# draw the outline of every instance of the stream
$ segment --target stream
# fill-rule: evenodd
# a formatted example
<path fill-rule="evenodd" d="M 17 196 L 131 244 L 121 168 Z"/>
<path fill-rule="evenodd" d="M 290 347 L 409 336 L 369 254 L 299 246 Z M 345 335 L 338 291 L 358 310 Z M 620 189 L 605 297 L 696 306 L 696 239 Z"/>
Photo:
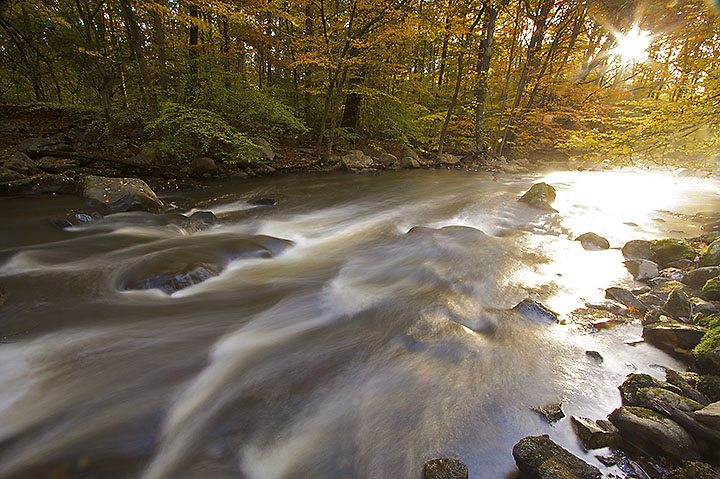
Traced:
<path fill-rule="evenodd" d="M 665 377 L 656 364 L 684 370 L 683 362 L 638 340 L 643 330 L 638 321 L 594 329 L 572 312 L 590 302 L 601 302 L 608 286 L 640 287 L 625 270 L 620 247 L 629 240 L 701 235 L 694 213 L 720 211 L 720 183 L 713 179 L 682 177 L 673 172 L 628 169 L 511 176 L 455 171 L 396 171 L 374 176 L 302 173 L 235 182 L 213 183 L 200 190 L 162 193 L 161 198 L 178 212 L 213 211 L 219 222 L 194 233 L 147 212 L 120 213 L 64 230 L 55 229 L 47 220 L 72 208 L 88 211 L 79 197 L 0 198 L 0 290 L 7 298 L 0 307 L 0 464 L 1 478 L 278 479 L 303 478 L 420 478 L 424 461 L 442 456 L 466 462 L 472 479 L 510 478 L 515 473 L 512 446 L 525 436 L 543 434 L 608 474 L 620 474 L 594 458 L 608 450 L 585 452 L 570 426 L 570 415 L 601 419 L 621 404 L 617 387 L 631 371 Z M 161 257 L 177 262 L 204 262 L 219 255 L 226 259 L 217 276 L 171 293 L 156 289 L 128 289 L 128 277 Z M 556 214 L 539 213 L 516 199 L 538 180 L 557 187 Z M 256 241 L 259 235 L 292 241 L 268 255 L 224 254 L 242 241 Z M 529 296 L 559 313 L 559 324 L 508 310 Z M 587 251 L 573 238 L 590 230 L 610 240 L 610 250 Z M 561 400 L 566 417 L 551 425 L 534 408 Z M 598 364 L 584 352 L 597 350 L 605 360 Z M 276 206 L 253 204 L 259 198 L 274 198 Z M 611 314 L 595 311 L 594 322 L 609 320 Z"/>

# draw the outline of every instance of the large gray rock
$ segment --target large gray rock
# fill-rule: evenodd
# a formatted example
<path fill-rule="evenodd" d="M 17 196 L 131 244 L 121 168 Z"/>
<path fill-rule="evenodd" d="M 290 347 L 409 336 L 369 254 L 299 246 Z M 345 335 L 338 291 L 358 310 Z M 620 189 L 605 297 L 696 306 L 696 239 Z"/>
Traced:
<path fill-rule="evenodd" d="M 624 263 L 628 271 L 636 281 L 642 281 L 652 279 L 659 275 L 659 268 L 657 264 L 647 259 L 632 259 L 624 261 Z"/>
<path fill-rule="evenodd" d="M 419 160 L 419 156 L 418 155 L 414 150 L 407 146 L 404 146 L 401 155 L 401 159 L 410 158 L 417 160 Z"/>
<path fill-rule="evenodd" d="M 36 163 L 31 158 L 19 150 L 9 157 L 4 163 L 4 167 L 26 176 L 38 174 L 38 169 Z"/>
<path fill-rule="evenodd" d="M 18 150 L 24 153 L 42 152 L 50 154 L 59 151 L 73 151 L 70 140 L 66 135 L 59 134 L 52 137 L 44 138 L 27 138 L 20 143 Z"/>
<path fill-rule="evenodd" d="M 218 168 L 215 162 L 212 158 L 205 157 L 195 158 L 191 164 L 191 167 L 194 173 L 200 176 L 206 175 L 207 174 L 212 175 L 217 172 Z"/>
<path fill-rule="evenodd" d="M 622 255 L 627 259 L 649 259 L 653 256 L 650 248 L 653 242 L 644 240 L 631 240 L 624 245 L 622 249 Z"/>
<path fill-rule="evenodd" d="M 610 245 L 608 240 L 601 236 L 591 232 L 587 232 L 575 238 L 575 241 L 580 241 L 582 245 L 585 250 L 600 250 L 609 249 Z"/>
<path fill-rule="evenodd" d="M 645 449 L 649 447 L 656 447 L 662 454 L 683 459 L 695 460 L 699 458 L 699 452 L 696 444 L 690 434 L 674 421 L 647 408 L 630 406 L 624 406 L 615 410 L 609 417 L 610 421 L 620 430 L 624 440 Z"/>
<path fill-rule="evenodd" d="M 612 447 L 616 448 L 620 446 L 621 442 L 620 432 L 612 423 L 606 420 L 602 420 L 594 421 L 585 417 L 572 416 L 571 420 L 574 431 L 583 444 L 586 449 L 596 449 L 606 447 Z"/>
<path fill-rule="evenodd" d="M 526 479 L 599 479 L 603 476 L 598 469 L 572 454 L 552 441 L 548 435 L 526 437 L 517 443 L 513 449 L 513 455 L 518 468 Z"/>
<path fill-rule="evenodd" d="M 652 254 L 652 259 L 663 268 L 667 267 L 672 263 L 679 260 L 684 259 L 694 260 L 697 256 L 695 252 L 689 244 L 682 240 L 668 238 L 653 241 L 650 247 Z"/>
<path fill-rule="evenodd" d="M 557 314 L 545 306 L 538 302 L 527 298 L 522 301 L 513 307 L 512 310 L 520 313 L 526 318 L 534 321 L 539 320 L 554 322 L 558 322 Z"/>
<path fill-rule="evenodd" d="M 646 388 L 660 388 L 673 391 L 677 393 L 681 393 L 680 389 L 667 383 L 664 383 L 647 374 L 633 374 L 628 375 L 627 379 L 618 387 L 620 392 L 623 405 L 636 406 L 640 404 L 639 402 L 638 395 L 640 390 Z"/>
<path fill-rule="evenodd" d="M 543 182 L 535 184 L 518 200 L 535 208 L 548 211 L 556 211 L 551 205 L 554 201 L 556 197 L 556 191 L 554 187 L 546 183 Z"/>
<path fill-rule="evenodd" d="M 716 430 L 720 431 L 720 402 L 714 402 L 705 407 L 701 409 L 696 411 L 694 415 L 697 420 Z"/>
<path fill-rule="evenodd" d="M 683 323 L 669 322 L 657 322 L 643 326 L 643 336 L 647 342 L 661 348 L 677 352 L 687 351 L 688 352 L 697 346 L 706 332 L 705 328 L 698 326 Z"/>
<path fill-rule="evenodd" d="M 397 162 L 397 158 L 393 155 L 391 154 L 386 152 L 382 152 L 378 157 L 378 161 L 382 166 L 387 168 L 392 166 Z"/>
<path fill-rule="evenodd" d="M 163 210 L 165 206 L 150 187 L 143 180 L 136 178 L 113 178 L 88 175 L 82 177 L 78 183 L 79 193 L 91 203 L 102 208 L 107 211 L 114 212 L 137 210 L 156 212 Z"/>
<path fill-rule="evenodd" d="M 272 161 L 275 157 L 275 153 L 272 148 L 270 144 L 264 138 L 260 138 L 252 141 L 255 146 L 250 152 L 248 156 L 257 160 L 262 161 Z"/>
<path fill-rule="evenodd" d="M 684 283 L 694 289 L 699 290 L 710 279 L 720 275 L 720 266 L 711 266 L 707 267 L 701 267 L 686 273 L 682 281 Z"/>
<path fill-rule="evenodd" d="M 692 314 L 692 307 L 687 294 L 680 290 L 673 290 L 670 294 L 662 309 L 668 315 L 677 320 L 690 318 Z"/>
<path fill-rule="evenodd" d="M 455 459 L 433 459 L 424 464 L 423 479 L 468 479 L 468 468 L 462 461 Z"/>
<path fill-rule="evenodd" d="M 338 161 L 347 169 L 359 169 L 371 167 L 373 165 L 373 161 L 372 157 L 366 155 L 360 150 L 352 150 L 347 154 L 341 157 Z"/>

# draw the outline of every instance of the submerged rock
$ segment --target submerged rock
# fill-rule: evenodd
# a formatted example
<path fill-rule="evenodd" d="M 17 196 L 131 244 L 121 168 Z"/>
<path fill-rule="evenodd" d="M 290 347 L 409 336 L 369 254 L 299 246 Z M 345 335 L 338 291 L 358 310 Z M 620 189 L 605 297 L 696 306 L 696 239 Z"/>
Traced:
<path fill-rule="evenodd" d="M 155 193 L 143 180 L 136 178 L 113 178 L 98 176 L 88 175 L 81 178 L 78 185 L 82 196 L 92 203 L 112 212 L 131 211 L 138 210 L 152 212 L 160 212 L 165 206 Z"/>
<path fill-rule="evenodd" d="M 584 249 L 589 250 L 598 250 L 609 249 L 610 245 L 608 240 L 601 236 L 591 232 L 587 232 L 575 238 L 575 241 L 580 241 Z"/>
<path fill-rule="evenodd" d="M 426 479 L 468 479 L 468 468 L 462 461 L 455 459 L 434 459 L 425 463 L 424 467 L 423 478 Z"/>
<path fill-rule="evenodd" d="M 518 200 L 535 208 L 548 211 L 556 211 L 551 205 L 554 201 L 556 197 L 556 191 L 554 187 L 544 182 L 535 184 Z"/>
<path fill-rule="evenodd" d="M 190 218 L 194 220 L 200 221 L 208 225 L 212 225 L 217 222 L 217 218 L 215 214 L 211 211 L 197 211 L 190 215 Z"/>
<path fill-rule="evenodd" d="M 544 416 L 548 423 L 552 424 L 556 422 L 565 417 L 565 415 L 562 409 L 562 400 L 539 407 L 531 407 L 532 410 Z"/>
<path fill-rule="evenodd" d="M 526 437 L 516 444 L 513 449 L 513 456 L 519 469 L 525 478 L 532 479 L 599 479 L 603 476 L 598 469 L 582 460 L 552 441 L 548 435 Z"/>
<path fill-rule="evenodd" d="M 554 322 L 558 321 L 557 314 L 542 304 L 528 298 L 526 298 L 511 309 L 520 313 L 525 317 L 532 320 L 542 320 Z"/>
<path fill-rule="evenodd" d="M 572 416 L 571 421 L 574 431 L 583 444 L 586 449 L 596 449 L 606 447 L 619 447 L 622 441 L 619 430 L 609 421 L 605 420 L 594 421 L 585 417 Z"/>
<path fill-rule="evenodd" d="M 644 450 L 651 446 L 656 448 L 663 454 L 684 459 L 699 459 L 699 452 L 697 446 L 690 434 L 674 421 L 647 408 L 631 406 L 622 406 L 609 415 L 609 420 L 620 430 L 624 440 L 636 445 Z"/>
<path fill-rule="evenodd" d="M 85 225 L 103 218 L 103 215 L 97 212 L 86 213 L 74 210 L 70 210 L 62 217 L 55 217 L 47 218 L 50 224 L 59 229 L 63 229 L 74 226 Z"/>
<path fill-rule="evenodd" d="M 163 261 L 159 264 L 152 265 L 157 267 L 153 273 L 141 278 L 127 282 L 124 289 L 136 290 L 153 289 L 159 289 L 168 294 L 174 293 L 174 292 L 204 281 L 221 273 L 222 267 L 218 265 L 204 263 L 186 262 L 180 260 L 173 262 Z"/>

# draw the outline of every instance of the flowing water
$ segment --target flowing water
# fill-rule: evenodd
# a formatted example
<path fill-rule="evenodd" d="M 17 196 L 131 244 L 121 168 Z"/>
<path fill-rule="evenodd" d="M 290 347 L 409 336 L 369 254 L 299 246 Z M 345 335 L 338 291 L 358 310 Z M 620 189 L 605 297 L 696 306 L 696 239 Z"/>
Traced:
<path fill-rule="evenodd" d="M 202 190 L 162 196 L 182 213 L 211 209 L 221 220 L 208 230 L 190 233 L 157 214 L 123 213 L 62 231 L 54 229 L 46 219 L 84 205 L 74 197 L 5 199 L 0 202 L 0 286 L 7 297 L 0 314 L 0 478 L 33 478 L 419 478 L 425 461 L 438 457 L 456 457 L 468 464 L 471 478 L 504 478 L 513 475 L 512 446 L 524 436 L 544 434 L 599 467 L 594 455 L 583 451 L 566 418 L 552 425 L 529 408 L 563 400 L 564 414 L 603 418 L 621 403 L 616 388 L 631 371 L 663 376 L 653 363 L 681 369 L 681 362 L 646 344 L 627 344 L 641 335 L 641 327 L 633 322 L 598 331 L 573 322 L 572 310 L 603 299 L 603 289 L 613 284 L 633 286 L 617 248 L 630 239 L 695 235 L 701 229 L 685 215 L 717 209 L 719 184 L 713 180 L 677 177 L 668 172 L 627 171 L 567 173 L 493 179 L 489 174 L 446 171 L 391 172 L 376 177 L 302 174 L 212 186 Z M 166 256 L 178 264 L 225 257 L 221 274 L 170 295 L 158 289 L 127 290 L 127 275 Z M 518 196 L 539 179 L 558 187 L 557 214 L 543 214 L 517 202 Z M 294 244 L 270 257 L 226 255 L 228 249 L 260 235 L 291 240 Z M 560 314 L 560 325 L 507 311 L 527 296 L 542 302 Z M 588 252 L 572 239 L 589 230 L 606 236 L 614 249 Z M 263 197 L 276 199 L 276 206 L 256 206 L 250 200 Z M 605 360 L 600 364 L 586 357 L 585 350 L 599 351 Z"/>

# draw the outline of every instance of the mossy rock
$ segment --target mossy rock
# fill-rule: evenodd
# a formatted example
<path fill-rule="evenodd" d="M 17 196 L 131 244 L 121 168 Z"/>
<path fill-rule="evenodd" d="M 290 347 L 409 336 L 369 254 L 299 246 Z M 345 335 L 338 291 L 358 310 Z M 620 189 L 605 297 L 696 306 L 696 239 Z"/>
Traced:
<path fill-rule="evenodd" d="M 644 259 L 649 260 L 652 256 L 651 247 L 653 242 L 645 240 L 632 240 L 623 245 L 622 252 L 624 258 L 632 260 L 633 259 Z"/>
<path fill-rule="evenodd" d="M 425 463 L 423 477 L 425 479 L 468 479 L 469 469 L 462 461 L 455 459 L 434 459 Z"/>
<path fill-rule="evenodd" d="M 687 237 L 686 241 L 694 243 L 704 243 L 708 245 L 720 238 L 720 232 L 710 232 L 696 237 L 688 238 Z"/>
<path fill-rule="evenodd" d="M 701 376 L 697 384 L 697 390 L 708 398 L 709 401 L 714 402 L 720 401 L 720 376 L 711 375 L 707 374 Z"/>
<path fill-rule="evenodd" d="M 701 294 L 703 298 L 707 300 L 714 301 L 720 300 L 720 276 L 717 276 L 706 281 L 702 288 Z"/>
<path fill-rule="evenodd" d="M 720 475 L 708 464 L 696 461 L 684 461 L 682 466 L 674 468 L 665 479 L 717 479 Z"/>
<path fill-rule="evenodd" d="M 715 266 L 720 265 L 720 240 L 716 239 L 703 250 L 700 256 L 699 265 L 700 267 Z"/>
<path fill-rule="evenodd" d="M 687 293 L 677 289 L 671 292 L 663 308 L 664 312 L 676 319 L 685 318 L 691 318 L 691 306 Z"/>
<path fill-rule="evenodd" d="M 685 276 L 681 281 L 694 289 L 699 290 L 710 279 L 720 275 L 720 266 L 712 266 L 708 267 L 701 267 L 691 271 L 687 272 Z"/>
<path fill-rule="evenodd" d="M 650 249 L 654 261 L 663 267 L 667 267 L 672 262 L 684 259 L 694 260 L 696 257 L 696 253 L 689 244 L 682 240 L 668 238 L 657 240 L 652 242 Z"/>
<path fill-rule="evenodd" d="M 654 403 L 658 400 L 684 412 L 691 413 L 705 407 L 705 405 L 698 402 L 662 388 L 652 387 L 654 388 L 641 388 L 636 394 L 637 400 L 639 406 L 654 410 Z"/>
<path fill-rule="evenodd" d="M 546 435 L 541 436 L 532 436 L 524 438 L 515 445 L 512 452 L 517 465 L 525 478 L 532 479 L 599 479 L 603 476 L 596 467 L 592 466 L 555 443 Z"/>
<path fill-rule="evenodd" d="M 720 327 L 715 327 L 708 330 L 703 337 L 700 343 L 693 349 L 692 353 L 699 370 L 703 373 L 716 375 L 720 375 Z"/>
<path fill-rule="evenodd" d="M 628 374 L 627 378 L 618 388 L 621 394 L 623 405 L 627 405 L 632 406 L 639 405 L 638 398 L 638 391 L 645 388 L 661 388 L 678 393 L 681 393 L 680 389 L 667 383 L 664 383 L 647 374 L 638 373 Z"/>
<path fill-rule="evenodd" d="M 535 184 L 521 197 L 519 201 L 523 202 L 535 208 L 550 211 L 557 211 L 550 206 L 554 201 L 556 197 L 556 191 L 554 187 L 544 182 Z"/>

